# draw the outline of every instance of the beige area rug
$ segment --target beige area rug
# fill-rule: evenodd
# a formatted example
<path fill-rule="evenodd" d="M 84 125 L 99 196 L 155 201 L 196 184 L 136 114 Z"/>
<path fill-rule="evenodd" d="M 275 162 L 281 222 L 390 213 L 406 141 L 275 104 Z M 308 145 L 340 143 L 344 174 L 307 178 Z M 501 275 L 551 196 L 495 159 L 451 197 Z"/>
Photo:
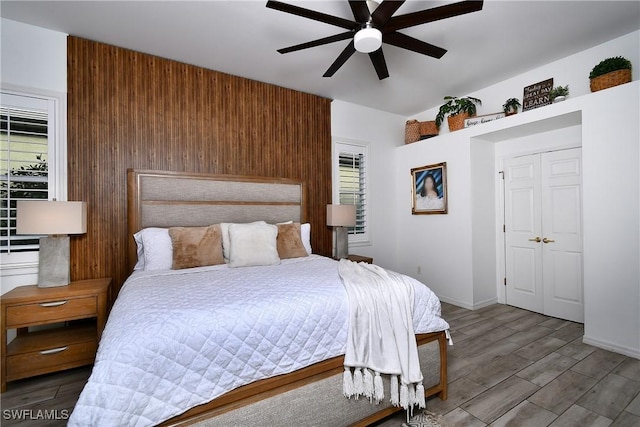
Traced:
<path fill-rule="evenodd" d="M 425 410 L 421 414 L 414 415 L 408 423 L 403 423 L 400 427 L 448 427 L 448 424 L 444 420 L 442 416 L 435 414 Z"/>

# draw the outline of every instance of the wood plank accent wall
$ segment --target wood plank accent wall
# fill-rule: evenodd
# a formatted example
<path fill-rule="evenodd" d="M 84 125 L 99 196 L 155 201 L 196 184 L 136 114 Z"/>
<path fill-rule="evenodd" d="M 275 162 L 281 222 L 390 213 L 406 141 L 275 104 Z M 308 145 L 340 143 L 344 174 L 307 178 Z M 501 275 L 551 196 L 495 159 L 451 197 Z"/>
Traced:
<path fill-rule="evenodd" d="M 68 42 L 68 199 L 88 201 L 88 230 L 86 235 L 71 237 L 71 272 L 73 280 L 108 276 L 114 279 L 115 295 L 128 275 L 126 259 L 128 241 L 126 216 L 126 170 L 130 168 L 295 178 L 305 180 L 309 199 L 308 215 L 312 228 L 312 244 L 316 253 L 331 255 L 331 231 L 325 223 L 325 205 L 331 202 L 331 145 L 330 100 L 299 92 L 125 49 L 70 36 Z"/>

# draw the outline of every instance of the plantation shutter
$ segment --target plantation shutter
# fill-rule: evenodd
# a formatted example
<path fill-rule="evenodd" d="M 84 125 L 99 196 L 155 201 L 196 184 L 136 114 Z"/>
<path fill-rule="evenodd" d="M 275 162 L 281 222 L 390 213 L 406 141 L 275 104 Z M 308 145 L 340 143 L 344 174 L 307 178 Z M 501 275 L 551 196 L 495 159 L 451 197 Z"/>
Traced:
<path fill-rule="evenodd" d="M 356 226 L 349 228 L 349 235 L 362 235 L 366 233 L 367 220 L 366 213 L 366 179 L 365 157 L 362 153 L 346 152 L 340 152 L 338 160 L 339 172 L 339 198 L 340 204 L 350 204 L 356 206 Z"/>
<path fill-rule="evenodd" d="M 47 101 L 39 99 L 30 99 L 36 108 L 32 109 L 1 105 L 0 111 L 0 252 L 5 253 L 24 251 L 33 251 L 38 249 L 38 236 L 16 236 L 16 205 L 18 200 L 48 199 L 49 191 L 49 171 L 47 162 L 49 153 L 49 122 Z"/>

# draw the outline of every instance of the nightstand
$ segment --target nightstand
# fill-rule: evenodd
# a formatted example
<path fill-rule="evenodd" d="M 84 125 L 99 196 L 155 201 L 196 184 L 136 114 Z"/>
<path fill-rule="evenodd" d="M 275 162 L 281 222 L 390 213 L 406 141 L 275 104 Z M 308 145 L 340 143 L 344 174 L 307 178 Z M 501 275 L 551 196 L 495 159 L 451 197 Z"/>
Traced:
<path fill-rule="evenodd" d="M 362 262 L 366 263 L 373 264 L 373 258 L 364 256 L 349 254 L 348 256 L 347 254 L 347 259 L 354 262 Z"/>
<path fill-rule="evenodd" d="M 101 334 L 106 322 L 108 294 L 111 283 L 110 277 L 72 282 L 67 286 L 44 288 L 39 288 L 35 285 L 18 287 L 1 296 L 1 359 L 2 365 L 1 392 L 6 391 L 6 383 L 12 381 L 37 375 L 68 369 L 93 363 Z M 29 327 L 57 323 L 65 322 L 64 326 L 38 331 L 29 331 Z M 7 345 L 7 329 L 17 329 L 17 337 Z M 95 322 L 86 322 L 78 320 L 96 318 Z"/>

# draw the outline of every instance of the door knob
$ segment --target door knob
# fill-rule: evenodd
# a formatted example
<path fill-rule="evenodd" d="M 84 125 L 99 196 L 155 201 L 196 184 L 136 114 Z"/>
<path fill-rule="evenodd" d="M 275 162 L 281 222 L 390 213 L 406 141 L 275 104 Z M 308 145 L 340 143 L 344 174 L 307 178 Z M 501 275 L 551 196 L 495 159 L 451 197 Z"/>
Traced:
<path fill-rule="evenodd" d="M 538 243 L 542 241 L 540 237 L 537 237 L 528 239 L 530 241 Z"/>
<path fill-rule="evenodd" d="M 548 243 L 552 243 L 556 241 L 552 239 L 549 239 L 545 237 L 545 238 L 542 239 L 542 242 L 546 244 Z"/>

